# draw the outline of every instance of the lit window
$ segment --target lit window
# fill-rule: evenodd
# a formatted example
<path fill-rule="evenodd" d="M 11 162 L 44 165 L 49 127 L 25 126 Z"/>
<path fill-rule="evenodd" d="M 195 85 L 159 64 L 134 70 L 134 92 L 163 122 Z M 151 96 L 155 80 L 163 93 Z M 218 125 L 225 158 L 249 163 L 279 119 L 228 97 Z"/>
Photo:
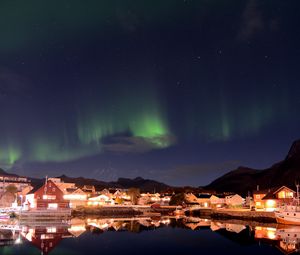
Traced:
<path fill-rule="evenodd" d="M 256 202 L 256 206 L 261 206 L 261 202 Z"/>
<path fill-rule="evenodd" d="M 286 193 L 283 191 L 282 191 L 278 193 L 278 198 L 286 198 Z"/>
<path fill-rule="evenodd" d="M 41 237 L 42 240 L 49 239 L 53 239 L 54 237 L 54 235 L 52 234 L 42 234 Z M 42 242 L 41 247 L 42 249 L 44 245 L 44 244 Z"/>
<path fill-rule="evenodd" d="M 55 200 L 56 198 L 56 196 L 54 195 L 43 195 L 43 199 L 46 200 Z"/>
<path fill-rule="evenodd" d="M 47 230 L 46 228 L 47 233 L 56 233 L 57 230 L 56 227 L 47 227 Z"/>

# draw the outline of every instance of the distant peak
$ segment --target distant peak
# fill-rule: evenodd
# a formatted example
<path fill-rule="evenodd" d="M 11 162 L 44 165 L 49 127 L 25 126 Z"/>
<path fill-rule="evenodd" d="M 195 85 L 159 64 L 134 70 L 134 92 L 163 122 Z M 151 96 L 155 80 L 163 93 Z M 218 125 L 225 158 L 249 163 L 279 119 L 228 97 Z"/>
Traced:
<path fill-rule="evenodd" d="M 56 177 L 58 178 L 62 178 L 60 179 L 66 178 L 70 178 L 64 174 L 62 174 L 63 175 Z"/>
<path fill-rule="evenodd" d="M 136 181 L 142 181 L 145 180 L 141 177 L 137 177 L 133 180 Z"/>
<path fill-rule="evenodd" d="M 286 159 L 297 158 L 299 158 L 300 160 L 300 139 L 295 141 L 294 141 L 289 151 Z"/>

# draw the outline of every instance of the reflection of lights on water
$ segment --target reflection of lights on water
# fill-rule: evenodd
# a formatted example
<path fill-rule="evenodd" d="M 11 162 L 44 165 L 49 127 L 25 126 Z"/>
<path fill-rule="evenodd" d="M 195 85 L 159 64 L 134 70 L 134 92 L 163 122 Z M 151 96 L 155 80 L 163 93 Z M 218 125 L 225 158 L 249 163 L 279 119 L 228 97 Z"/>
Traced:
<path fill-rule="evenodd" d="M 22 242 L 22 240 L 20 236 L 15 240 L 15 244 L 21 244 Z"/>
<path fill-rule="evenodd" d="M 170 223 L 170 219 L 165 219 L 160 221 L 162 222 L 160 223 L 167 225 L 171 224 Z"/>
<path fill-rule="evenodd" d="M 71 228 L 68 228 L 68 231 L 76 231 L 74 232 L 79 231 L 85 231 L 86 230 L 85 225 L 83 225 L 73 226 L 75 225 L 71 226 Z"/>
<path fill-rule="evenodd" d="M 272 230 L 267 230 L 267 237 L 270 239 L 276 239 L 276 231 Z"/>

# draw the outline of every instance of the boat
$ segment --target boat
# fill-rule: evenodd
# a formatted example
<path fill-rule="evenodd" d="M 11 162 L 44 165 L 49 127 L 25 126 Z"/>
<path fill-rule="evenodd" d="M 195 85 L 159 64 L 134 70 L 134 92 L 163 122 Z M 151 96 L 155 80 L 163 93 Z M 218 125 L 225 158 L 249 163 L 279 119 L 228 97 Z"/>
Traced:
<path fill-rule="evenodd" d="M 290 254 L 292 253 L 299 252 L 300 236 L 300 226 L 284 225 L 279 225 L 277 226 L 276 235 L 276 239 L 279 240 L 277 247 L 286 254 Z"/>
<path fill-rule="evenodd" d="M 296 185 L 297 189 L 297 197 L 295 202 L 291 205 L 284 205 L 275 210 L 275 215 L 277 223 L 291 225 L 300 225 L 300 214 L 299 195 L 299 186 L 298 184 Z"/>

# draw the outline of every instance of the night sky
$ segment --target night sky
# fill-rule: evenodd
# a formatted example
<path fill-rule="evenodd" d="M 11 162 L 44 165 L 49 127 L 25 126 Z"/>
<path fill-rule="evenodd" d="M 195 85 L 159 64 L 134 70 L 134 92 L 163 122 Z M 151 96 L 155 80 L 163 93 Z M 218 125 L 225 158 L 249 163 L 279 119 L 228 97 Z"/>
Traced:
<path fill-rule="evenodd" d="M 36 177 L 67 175 L 89 177 L 109 181 L 122 177 L 141 177 L 155 179 L 173 185 L 204 185 L 223 174 L 241 165 L 257 168 L 265 168 L 284 158 L 293 140 L 300 138 L 300 17 L 300 2 L 296 0 L 239 0 L 133 0 L 89 1 L 73 0 L 31 1 L 1 0 L 0 5 L 0 166 L 9 172 Z"/>

